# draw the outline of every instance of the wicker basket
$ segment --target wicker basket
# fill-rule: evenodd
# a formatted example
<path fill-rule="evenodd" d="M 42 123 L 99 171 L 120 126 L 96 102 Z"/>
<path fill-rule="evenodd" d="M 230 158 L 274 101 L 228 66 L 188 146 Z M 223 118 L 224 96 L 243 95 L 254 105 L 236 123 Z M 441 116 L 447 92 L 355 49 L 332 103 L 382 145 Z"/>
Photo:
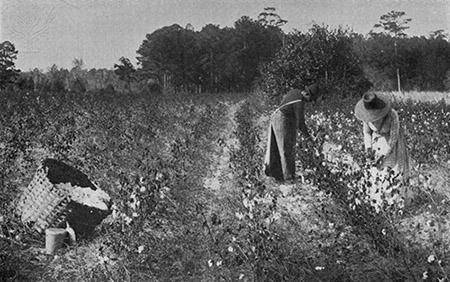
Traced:
<path fill-rule="evenodd" d="M 23 190 L 17 203 L 16 209 L 21 218 L 22 222 L 28 224 L 33 223 L 32 227 L 39 232 L 42 232 L 50 226 L 57 226 L 66 220 L 67 212 L 67 207 L 70 201 L 67 190 L 59 189 L 47 178 L 48 168 L 46 168 L 41 165 L 37 170 L 33 179 L 26 189 Z"/>
<path fill-rule="evenodd" d="M 20 217 L 22 222 L 27 224 L 40 233 L 51 227 L 65 227 L 65 222 L 68 221 L 78 234 L 86 235 L 94 229 L 110 211 L 103 211 L 75 202 L 71 199 L 71 189 L 72 185 L 82 187 L 86 187 L 86 189 L 97 189 L 95 185 L 88 181 L 87 176 L 79 171 L 61 162 L 47 158 L 38 168 L 31 182 L 22 192 L 16 202 L 16 212 Z"/>

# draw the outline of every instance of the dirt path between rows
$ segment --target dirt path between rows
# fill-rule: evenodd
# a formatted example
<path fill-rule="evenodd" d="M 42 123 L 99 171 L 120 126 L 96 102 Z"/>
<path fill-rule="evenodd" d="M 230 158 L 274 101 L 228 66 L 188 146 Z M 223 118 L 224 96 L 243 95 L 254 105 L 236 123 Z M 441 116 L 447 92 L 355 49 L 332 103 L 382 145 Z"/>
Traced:
<path fill-rule="evenodd" d="M 235 116 L 241 106 L 243 101 L 234 104 L 224 103 L 224 107 L 228 108 L 227 113 L 224 118 L 223 123 L 220 125 L 223 129 L 219 131 L 216 141 L 216 148 L 215 148 L 212 156 L 213 160 L 207 175 L 204 179 L 204 187 L 213 192 L 217 193 L 227 185 L 233 181 L 233 172 L 230 167 L 230 162 L 231 150 L 239 149 L 239 142 L 235 134 L 236 125 Z"/>

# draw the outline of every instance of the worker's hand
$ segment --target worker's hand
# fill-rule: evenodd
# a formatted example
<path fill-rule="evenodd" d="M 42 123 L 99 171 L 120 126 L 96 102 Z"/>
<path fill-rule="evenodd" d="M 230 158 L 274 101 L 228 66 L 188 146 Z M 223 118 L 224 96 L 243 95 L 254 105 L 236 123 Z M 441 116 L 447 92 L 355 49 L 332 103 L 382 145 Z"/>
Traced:
<path fill-rule="evenodd" d="M 365 154 L 364 154 L 366 162 L 375 162 L 376 160 L 375 152 L 373 150 L 369 149 L 365 149 Z"/>
<path fill-rule="evenodd" d="M 389 149 L 388 148 L 384 155 L 386 156 L 392 153 L 392 149 L 390 146 Z"/>

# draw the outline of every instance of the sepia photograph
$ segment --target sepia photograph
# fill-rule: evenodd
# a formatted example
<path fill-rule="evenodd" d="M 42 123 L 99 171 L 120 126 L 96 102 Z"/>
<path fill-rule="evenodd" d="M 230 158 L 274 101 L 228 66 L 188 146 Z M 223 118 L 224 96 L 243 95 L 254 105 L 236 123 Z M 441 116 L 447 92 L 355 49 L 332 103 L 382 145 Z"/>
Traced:
<path fill-rule="evenodd" d="M 425 281 L 450 282 L 450 0 L 0 0 L 0 281 Z"/>

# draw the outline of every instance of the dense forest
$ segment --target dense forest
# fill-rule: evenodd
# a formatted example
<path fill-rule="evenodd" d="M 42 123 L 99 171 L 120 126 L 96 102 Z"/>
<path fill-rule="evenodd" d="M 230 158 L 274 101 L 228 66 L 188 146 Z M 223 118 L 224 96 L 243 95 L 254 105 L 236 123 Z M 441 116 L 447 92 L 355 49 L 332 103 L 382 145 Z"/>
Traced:
<path fill-rule="evenodd" d="M 361 92 L 371 87 L 384 91 L 394 90 L 445 91 L 450 89 L 450 43 L 444 30 L 433 31 L 428 36 L 407 36 L 406 31 L 411 20 L 404 12 L 392 11 L 380 17 L 380 21 L 374 24 L 374 29 L 365 35 L 356 33 L 350 29 L 341 27 L 334 28 L 315 24 L 306 32 L 295 30 L 286 34 L 282 29 L 286 21 L 277 14 L 275 8 L 268 7 L 255 19 L 245 16 L 237 20 L 232 27 L 221 27 L 210 23 L 197 31 L 189 24 L 185 27 L 175 24 L 163 27 L 147 34 L 137 50 L 138 67 L 133 66 L 129 59 L 123 57 L 114 65 L 114 69 L 85 69 L 82 58 L 74 58 L 72 69 L 68 70 L 54 65 L 45 72 L 41 70 L 22 71 L 15 69 L 14 64 L 18 52 L 12 43 L 7 41 L 1 43 L 0 87 L 12 87 L 42 91 L 59 91 L 66 90 L 81 92 L 98 90 L 111 91 L 128 91 L 141 90 L 160 91 L 164 89 L 201 93 L 252 91 L 259 88 L 271 93 L 279 93 L 291 87 L 299 87 L 314 80 L 324 80 L 344 94 Z"/>

